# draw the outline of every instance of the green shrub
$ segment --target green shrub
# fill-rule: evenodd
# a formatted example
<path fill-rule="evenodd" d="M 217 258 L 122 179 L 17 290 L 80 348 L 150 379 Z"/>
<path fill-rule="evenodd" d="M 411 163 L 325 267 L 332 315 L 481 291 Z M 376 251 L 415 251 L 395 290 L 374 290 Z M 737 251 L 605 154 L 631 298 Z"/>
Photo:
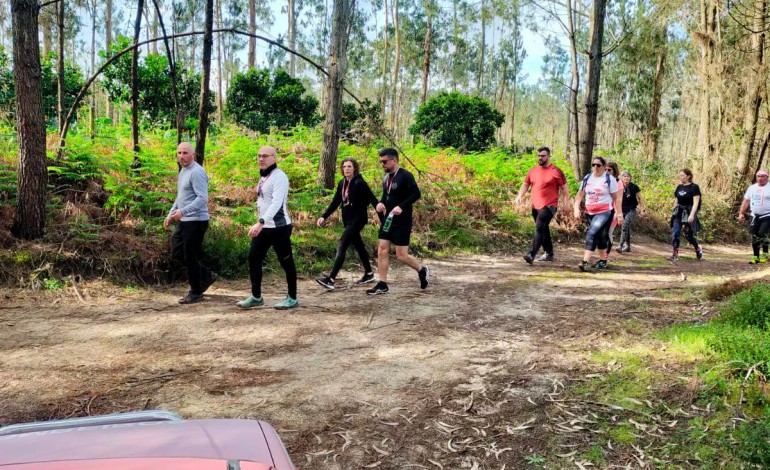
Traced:
<path fill-rule="evenodd" d="M 770 337 L 770 333 L 754 327 L 735 327 L 725 326 L 720 334 L 707 339 L 707 344 L 711 349 L 720 354 L 727 360 L 736 375 L 745 376 L 754 371 L 758 372 L 766 376 L 770 375 Z"/>
<path fill-rule="evenodd" d="M 238 73 L 233 79 L 227 93 L 228 98 L 226 112 L 238 123 L 247 127 L 252 130 L 267 133 L 272 126 L 282 129 L 289 129 L 301 123 L 312 125 L 318 121 L 316 113 L 318 102 L 314 96 L 303 96 L 306 90 L 301 81 L 290 76 L 284 70 L 277 70 L 273 74 L 267 69 L 251 69 L 245 73 Z"/>
<path fill-rule="evenodd" d="M 504 121 L 504 115 L 493 108 L 488 101 L 478 97 L 470 97 L 457 92 L 443 92 L 429 100 L 420 107 L 415 117 L 415 123 L 408 129 L 412 134 L 421 136 L 433 145 L 440 147 L 452 147 L 468 151 L 479 151 L 487 148 L 495 142 L 495 130 L 500 127 Z"/>
<path fill-rule="evenodd" d="M 739 327 L 755 327 L 764 330 L 770 330 L 770 285 L 762 283 L 753 286 L 732 296 L 723 308 L 722 320 L 729 324 Z"/>
<path fill-rule="evenodd" d="M 770 419 L 766 418 L 758 423 L 749 421 L 743 422 L 735 431 L 733 435 L 738 444 L 729 446 L 736 456 L 747 462 L 758 466 L 761 468 L 766 468 L 770 467 Z"/>

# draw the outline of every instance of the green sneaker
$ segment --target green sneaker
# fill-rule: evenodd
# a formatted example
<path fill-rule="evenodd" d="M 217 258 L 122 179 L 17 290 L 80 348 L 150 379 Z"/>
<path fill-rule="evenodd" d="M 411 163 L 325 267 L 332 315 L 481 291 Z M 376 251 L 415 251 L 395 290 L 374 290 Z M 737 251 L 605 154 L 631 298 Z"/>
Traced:
<path fill-rule="evenodd" d="M 767 254 L 762 254 L 759 258 L 759 262 L 762 263 L 767 263 L 769 258 Z"/>
<path fill-rule="evenodd" d="M 237 302 L 237 306 L 242 309 L 248 309 L 264 305 L 264 301 L 262 297 L 257 298 L 252 295 L 246 299 L 241 301 Z"/>
<path fill-rule="evenodd" d="M 753 265 L 758 264 L 762 261 L 761 260 L 759 256 L 753 256 L 751 260 L 750 259 L 749 264 Z"/>
<path fill-rule="evenodd" d="M 294 299 L 287 295 L 287 297 L 282 301 L 274 305 L 274 308 L 280 310 L 285 310 L 298 307 L 299 303 L 297 299 Z"/>

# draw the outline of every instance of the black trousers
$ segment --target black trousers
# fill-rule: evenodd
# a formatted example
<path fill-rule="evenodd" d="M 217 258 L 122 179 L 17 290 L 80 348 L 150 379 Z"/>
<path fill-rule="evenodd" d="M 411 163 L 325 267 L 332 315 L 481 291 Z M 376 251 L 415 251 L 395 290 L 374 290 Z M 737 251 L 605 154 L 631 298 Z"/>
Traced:
<path fill-rule="evenodd" d="M 334 280 L 344 264 L 347 248 L 352 245 L 357 251 L 363 266 L 366 273 L 371 273 L 372 269 L 368 253 L 360 234 L 366 223 L 352 223 L 346 226 L 338 243 L 335 261 L 330 276 Z"/>
<path fill-rule="evenodd" d="M 263 275 L 262 266 L 270 247 L 272 247 L 285 274 L 288 287 L 288 295 L 294 299 L 297 299 L 297 273 L 292 251 L 291 242 L 292 225 L 273 228 L 263 228 L 257 237 L 252 238 L 248 259 L 249 263 L 252 295 L 258 298 L 262 296 L 261 285 Z"/>
<path fill-rule="evenodd" d="M 535 222 L 536 229 L 531 248 L 530 254 L 534 257 L 542 246 L 544 252 L 550 255 L 553 255 L 553 246 L 549 226 L 551 221 L 557 212 L 557 208 L 553 206 L 546 206 L 539 210 L 532 208 L 532 216 Z"/>
<path fill-rule="evenodd" d="M 680 238 L 683 233 L 688 242 L 697 250 L 699 246 L 698 242 L 689 223 L 682 223 L 677 216 L 675 217 L 672 223 L 672 245 L 674 249 L 679 249 L 680 245 Z"/>
<path fill-rule="evenodd" d="M 752 245 L 754 256 L 760 256 L 760 246 L 766 255 L 768 252 L 768 245 L 770 241 L 768 238 L 768 234 L 770 231 L 770 215 L 767 215 L 761 218 L 753 217 L 750 226 L 750 232 L 752 236 Z"/>
<path fill-rule="evenodd" d="M 172 259 L 177 262 L 185 265 L 188 275 L 191 294 L 201 295 L 202 291 L 201 284 L 204 279 L 209 280 L 212 275 L 211 271 L 202 263 L 203 253 L 203 241 L 205 233 L 208 229 L 209 221 L 184 221 L 178 223 L 172 235 L 171 244 L 171 251 Z"/>

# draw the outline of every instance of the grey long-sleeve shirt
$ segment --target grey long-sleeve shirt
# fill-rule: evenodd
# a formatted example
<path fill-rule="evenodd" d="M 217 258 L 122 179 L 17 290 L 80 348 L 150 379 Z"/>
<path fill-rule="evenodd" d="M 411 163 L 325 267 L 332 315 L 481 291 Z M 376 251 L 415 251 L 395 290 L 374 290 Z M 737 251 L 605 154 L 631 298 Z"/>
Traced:
<path fill-rule="evenodd" d="M 193 162 L 190 166 L 181 169 L 178 175 L 177 196 L 175 201 L 169 213 L 170 216 L 176 209 L 181 210 L 183 216 L 181 221 L 205 221 L 210 219 L 207 205 L 208 201 L 208 177 L 205 171 L 197 162 Z"/>

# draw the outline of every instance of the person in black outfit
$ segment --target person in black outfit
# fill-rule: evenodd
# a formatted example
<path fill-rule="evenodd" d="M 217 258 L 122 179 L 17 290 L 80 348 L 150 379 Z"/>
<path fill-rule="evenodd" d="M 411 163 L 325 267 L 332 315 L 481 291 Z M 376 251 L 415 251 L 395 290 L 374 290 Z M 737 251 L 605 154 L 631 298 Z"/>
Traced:
<path fill-rule="evenodd" d="M 677 205 L 672 213 L 670 224 L 672 229 L 672 254 L 668 259 L 675 262 L 678 258 L 681 234 L 684 233 L 685 238 L 692 244 L 696 251 L 696 259 L 701 260 L 703 256 L 703 251 L 696 238 L 697 233 L 700 229 L 700 223 L 697 215 L 701 205 L 701 192 L 699 186 L 693 183 L 693 173 L 688 169 L 682 169 L 679 174 L 680 185 L 678 185 L 675 191 L 675 196 L 677 199 Z"/>
<path fill-rule="evenodd" d="M 421 289 L 426 289 L 428 285 L 430 272 L 428 266 L 421 265 L 417 260 L 408 253 L 408 249 L 412 227 L 412 206 L 422 195 L 412 174 L 406 170 L 399 167 L 398 160 L 399 156 L 398 151 L 392 148 L 386 148 L 379 152 L 380 162 L 386 173 L 383 180 L 383 195 L 376 207 L 376 211 L 385 215 L 378 237 L 378 266 L 379 282 L 372 288 L 365 291 L 370 295 L 384 294 L 388 292 L 387 278 L 389 266 L 389 255 L 391 245 L 395 245 L 397 259 L 417 271 Z"/>
<path fill-rule="evenodd" d="M 621 243 L 617 250 L 618 253 L 631 252 L 631 233 L 630 229 L 632 224 L 637 217 L 637 210 L 641 202 L 641 190 L 635 183 L 631 182 L 632 177 L 630 171 L 624 170 L 621 173 L 621 179 L 624 184 L 622 198 L 622 210 L 624 218 L 621 234 Z M 643 209 L 639 210 L 643 213 Z"/>
<path fill-rule="evenodd" d="M 317 221 L 317 227 L 323 227 L 329 216 L 341 205 L 344 230 L 338 244 L 334 265 L 329 275 L 316 279 L 318 283 L 329 290 L 333 290 L 336 277 L 343 265 L 348 247 L 352 244 L 357 251 L 365 271 L 363 276 L 355 285 L 363 285 L 374 281 L 374 276 L 365 244 L 362 239 L 360 233 L 369 220 L 367 210 L 369 205 L 376 206 L 378 201 L 368 185 L 359 172 L 359 166 L 356 160 L 352 158 L 345 158 L 340 166 L 343 177 L 340 181 L 329 207 Z"/>

